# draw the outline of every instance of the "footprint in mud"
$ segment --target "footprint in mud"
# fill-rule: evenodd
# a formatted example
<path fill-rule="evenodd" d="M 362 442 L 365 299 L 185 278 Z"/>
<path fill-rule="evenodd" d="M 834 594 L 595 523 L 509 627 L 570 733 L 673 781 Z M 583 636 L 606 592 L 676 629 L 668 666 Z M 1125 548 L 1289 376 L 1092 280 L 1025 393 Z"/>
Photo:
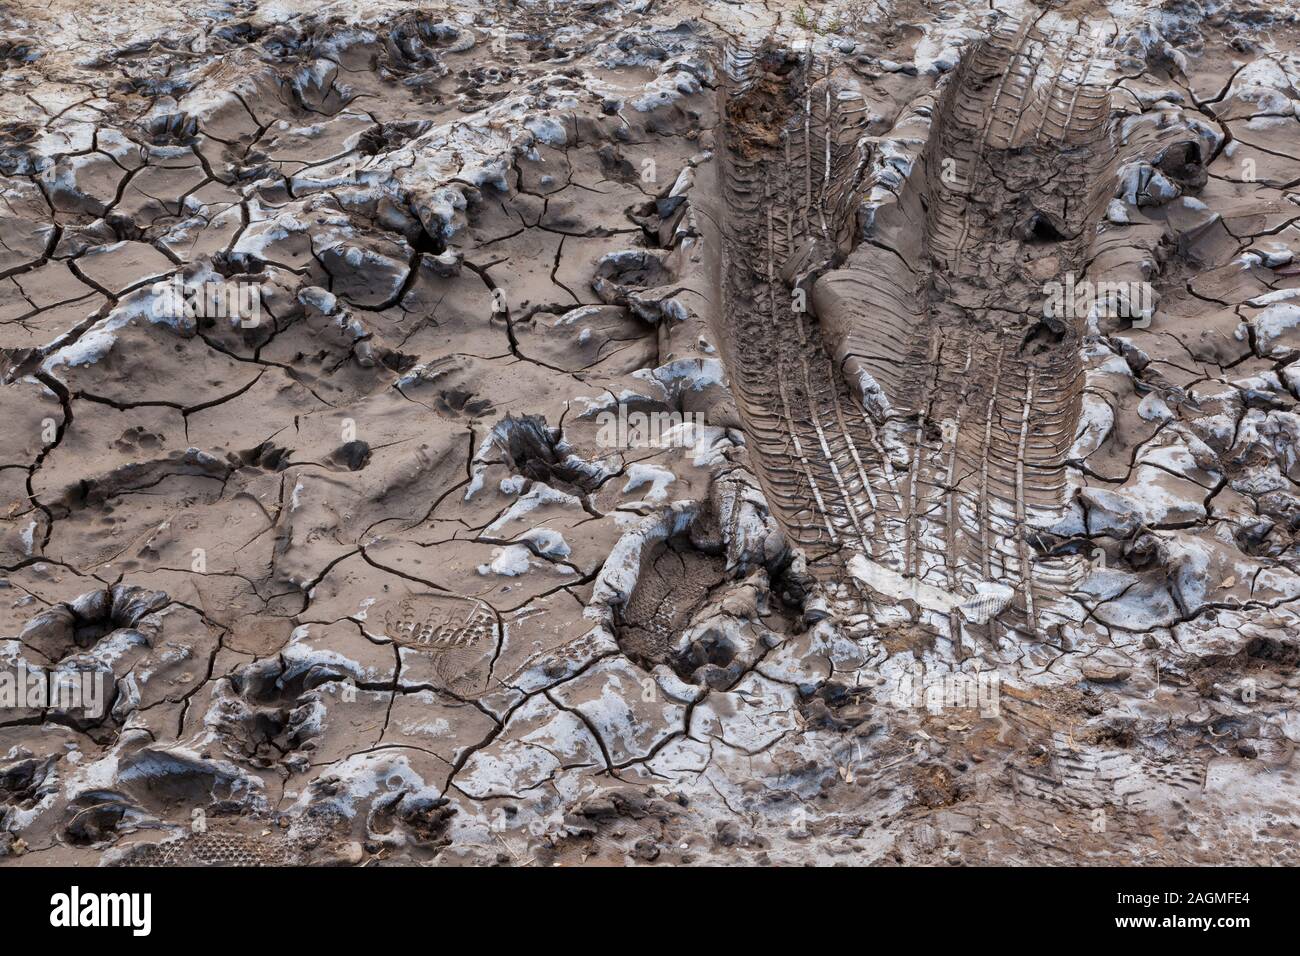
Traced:
<path fill-rule="evenodd" d="M 41 612 L 29 621 L 19 636 L 19 641 L 51 661 L 57 662 L 94 647 L 107 638 L 133 643 L 153 644 L 161 630 L 161 622 L 152 615 L 171 603 L 167 593 L 131 586 L 117 585 L 110 589 L 88 592 L 69 602 L 56 605 Z"/>
<path fill-rule="evenodd" d="M 358 140 L 357 149 L 362 155 L 372 156 L 385 154 L 399 148 L 404 144 L 426 132 L 433 125 L 428 121 L 403 121 L 378 124 L 364 131 Z"/>
<path fill-rule="evenodd" d="M 62 838 L 77 846 L 98 844 L 141 826 L 153 826 L 162 820 L 190 820 L 202 816 L 232 814 L 265 808 L 261 781 L 246 775 L 229 762 L 209 760 L 186 750 L 144 747 L 119 758 L 111 785 L 82 791 L 67 804 L 61 829 Z"/>
<path fill-rule="evenodd" d="M 409 683 L 428 683 L 461 699 L 478 698 L 489 691 L 491 665 L 500 643 L 500 627 L 495 611 L 481 601 L 440 594 L 412 594 L 372 613 L 372 619 L 383 623 L 384 635 L 400 647 L 403 680 Z"/>
<path fill-rule="evenodd" d="M 707 638 L 692 645 L 681 640 L 696 613 L 704 607 L 710 596 L 725 581 L 725 560 L 721 557 L 700 552 L 684 539 L 671 539 L 654 547 L 645 560 L 631 597 L 619 616 L 617 634 L 620 646 L 635 663 L 649 670 L 660 664 L 669 664 L 683 679 L 694 680 L 698 671 L 725 670 L 735 657 L 735 649 L 723 641 Z"/>
<path fill-rule="evenodd" d="M 9 832 L 13 816 L 30 813 L 49 796 L 58 792 L 60 788 L 57 774 L 52 771 L 60 759 L 58 755 L 36 756 L 24 747 L 17 747 L 11 753 L 11 758 L 0 764 L 0 832 Z M 0 857 L 4 853 L 0 847 Z"/>
<path fill-rule="evenodd" d="M 186 113 L 180 112 L 151 117 L 141 126 L 141 130 L 147 140 L 154 146 L 191 146 L 199 142 L 200 130 L 198 121 Z"/>
<path fill-rule="evenodd" d="M 368 443 L 360 440 L 355 440 L 342 445 L 325 460 L 330 466 L 351 471 L 357 471 L 363 469 L 370 462 L 372 454 L 371 448 Z"/>
<path fill-rule="evenodd" d="M 309 761 L 310 742 L 319 733 L 327 708 L 317 688 L 326 683 L 349 679 L 348 673 L 325 666 L 315 666 L 287 676 L 285 663 L 277 656 L 251 663 L 219 681 L 205 724 L 217 734 L 230 757 L 263 769 L 282 764 L 291 769 L 303 769 Z"/>
<path fill-rule="evenodd" d="M 448 835 L 451 819 L 457 813 L 447 798 L 424 792 L 402 789 L 382 795 L 374 800 L 367 818 L 367 832 L 372 838 L 383 839 L 401 827 L 418 843 L 436 849 L 447 845 L 452 841 Z"/>
<path fill-rule="evenodd" d="M 492 429 L 493 443 L 506 454 L 514 474 L 546 484 L 561 491 L 580 494 L 596 491 L 606 475 L 598 468 L 582 461 L 572 454 L 557 429 L 549 429 L 544 418 L 537 416 L 516 417 L 509 415 Z"/>
<path fill-rule="evenodd" d="M 135 826 L 149 821 L 149 815 L 121 794 L 111 790 L 95 790 L 82 793 L 68 803 L 62 833 L 63 838 L 75 846 L 92 846 L 115 838 L 119 833 L 128 831 Z"/>
<path fill-rule="evenodd" d="M 450 389 L 439 392 L 433 404 L 435 411 L 444 418 L 458 418 L 463 417 L 478 418 L 490 413 L 494 406 L 490 400 L 476 397 L 474 393 L 463 389 Z"/>
<path fill-rule="evenodd" d="M 210 831 L 188 834 L 176 839 L 155 843 L 139 843 L 105 854 L 105 865 L 123 867 L 232 867 L 285 866 L 303 862 L 294 847 L 279 837 L 250 836 L 234 831 Z"/>
<path fill-rule="evenodd" d="M 455 356 L 444 356 L 422 365 L 408 365 L 403 369 L 393 368 L 403 373 L 396 386 L 401 393 L 412 400 L 422 402 L 441 418 L 452 420 L 484 417 L 495 407 L 490 399 L 485 398 L 476 393 L 472 366 Z M 409 357 L 403 355 L 396 358 L 403 364 L 409 361 Z"/>
<path fill-rule="evenodd" d="M 114 441 L 114 446 L 122 451 L 140 450 L 150 452 L 165 447 L 167 438 L 164 434 L 151 432 L 138 426 L 132 426 L 124 431 L 120 437 Z"/>
<path fill-rule="evenodd" d="M 665 254 L 653 250 L 632 249 L 605 254 L 597 263 L 591 287 L 606 304 L 626 304 L 628 293 L 634 290 L 651 288 L 663 285 L 671 281 L 673 272 L 664 263 Z"/>

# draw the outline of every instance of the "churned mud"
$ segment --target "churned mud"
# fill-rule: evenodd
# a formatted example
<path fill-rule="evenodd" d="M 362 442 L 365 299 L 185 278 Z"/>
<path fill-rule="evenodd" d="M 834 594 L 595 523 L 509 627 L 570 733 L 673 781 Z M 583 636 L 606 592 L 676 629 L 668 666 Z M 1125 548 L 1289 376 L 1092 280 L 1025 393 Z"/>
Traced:
<path fill-rule="evenodd" d="M 1300 13 L 1254 0 L 722 3 L 669 0 L 366 5 L 224 2 L 210 8 L 0 1 L 0 854 L 5 865 L 339 865 L 1299 863 L 1300 818 L 1295 751 L 1300 729 Z"/>

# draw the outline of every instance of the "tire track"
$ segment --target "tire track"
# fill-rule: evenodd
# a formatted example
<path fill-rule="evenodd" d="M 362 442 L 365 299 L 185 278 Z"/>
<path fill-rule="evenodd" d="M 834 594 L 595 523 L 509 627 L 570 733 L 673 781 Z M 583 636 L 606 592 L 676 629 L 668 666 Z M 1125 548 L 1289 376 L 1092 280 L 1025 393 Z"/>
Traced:
<path fill-rule="evenodd" d="M 846 553 L 871 555 L 889 509 L 881 503 L 887 484 L 872 449 L 876 443 L 838 376 L 808 307 L 808 288 L 815 269 L 826 267 L 831 249 L 852 226 L 853 203 L 846 200 L 843 184 L 860 165 L 854 121 L 839 118 L 837 89 L 816 74 L 816 64 L 792 62 L 769 53 L 770 62 L 724 94 L 723 190 L 726 202 L 723 259 L 725 347 L 742 418 L 754 443 L 760 481 L 790 539 L 805 549 L 813 572 L 832 584 L 853 581 L 842 566 Z"/>
<path fill-rule="evenodd" d="M 1079 35 L 1058 39 L 1039 30 L 1040 20 L 1006 25 L 965 58 L 939 106 L 939 133 L 929 141 L 929 169 L 955 158 L 957 189 L 941 181 L 926 224 L 930 275 L 943 274 L 943 283 L 930 282 L 927 310 L 979 357 L 975 369 L 991 359 L 994 374 L 974 377 L 957 404 L 928 409 L 929 416 L 958 421 L 961 404 L 985 405 L 985 422 L 977 453 L 958 427 L 952 431 L 949 454 L 962 464 L 948 469 L 946 496 L 976 496 L 980 506 L 978 547 L 967 547 L 959 530 L 949 527 L 948 582 L 952 589 L 954 550 L 985 580 L 1011 585 L 1015 594 L 1002 622 L 1033 637 L 1040 635 L 1040 612 L 1050 587 L 1039 579 L 1029 540 L 1064 499 L 1064 455 L 1075 433 L 1082 380 L 1077 329 L 1067 322 L 1053 329 L 1038 318 L 1044 284 L 1069 272 L 1082 272 L 1100 209 L 1110 191 L 1114 149 L 1109 133 L 1108 94 L 1088 84 L 1092 62 Z M 978 491 L 955 475 L 979 471 Z M 957 352 L 951 348 L 940 351 L 941 364 Z"/>
<path fill-rule="evenodd" d="M 1064 573 L 1035 554 L 1032 542 L 1064 502 L 1064 455 L 1075 435 L 1082 382 L 1077 328 L 1040 318 L 1044 283 L 1084 268 L 1097 220 L 1111 189 L 1115 158 L 1107 91 L 1091 85 L 1087 37 L 1045 34 L 1037 20 L 1007 24 L 971 48 L 932 108 L 935 128 L 897 197 L 899 225 L 878 229 L 871 243 L 858 244 L 857 209 L 866 192 L 859 111 L 840 106 L 849 95 L 831 71 L 773 49 L 729 56 L 730 78 L 722 93 L 723 267 L 723 347 L 762 483 L 779 521 L 831 592 L 860 603 L 897 604 L 903 594 L 860 584 L 846 568 L 860 554 L 892 580 L 906 579 L 961 600 L 994 589 L 1004 626 L 1034 637 Z M 961 642 L 959 616 L 949 608 L 947 635 Z"/>

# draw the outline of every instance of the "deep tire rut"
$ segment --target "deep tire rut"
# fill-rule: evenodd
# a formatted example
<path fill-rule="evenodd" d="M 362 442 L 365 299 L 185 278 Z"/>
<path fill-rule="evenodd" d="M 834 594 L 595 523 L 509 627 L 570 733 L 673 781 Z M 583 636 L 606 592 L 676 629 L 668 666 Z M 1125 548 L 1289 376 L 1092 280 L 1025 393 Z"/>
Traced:
<path fill-rule="evenodd" d="M 1073 580 L 1068 562 L 1041 556 L 1040 539 L 1065 502 L 1065 456 L 1077 430 L 1082 382 L 1079 319 L 1045 320 L 1042 308 L 1045 285 L 1084 270 L 1098 220 L 1111 193 L 1116 156 L 1107 91 L 1091 84 L 1087 36 L 1049 36 L 1029 21 L 1006 25 L 970 49 L 935 101 L 918 111 L 934 128 L 899 192 L 895 235 L 860 228 L 857 210 L 871 184 L 853 85 L 808 60 L 768 49 L 729 54 L 720 147 L 724 195 L 721 339 L 760 479 L 785 533 L 807 553 L 811 570 L 851 605 L 894 604 L 922 585 L 964 602 L 981 593 L 997 603 L 996 621 L 1032 637 L 1042 632 L 1041 610 Z M 858 555 L 904 589 L 864 583 L 848 569 Z M 949 609 L 949 636 L 961 641 L 961 616 Z"/>

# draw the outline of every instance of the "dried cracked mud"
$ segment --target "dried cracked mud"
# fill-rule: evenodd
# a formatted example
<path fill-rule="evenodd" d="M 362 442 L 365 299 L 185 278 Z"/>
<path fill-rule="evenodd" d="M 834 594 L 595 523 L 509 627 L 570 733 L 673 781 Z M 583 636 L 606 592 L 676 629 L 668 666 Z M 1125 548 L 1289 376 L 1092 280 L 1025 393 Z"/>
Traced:
<path fill-rule="evenodd" d="M 203 8 L 7 0 L 0 35 L 0 853 L 5 865 L 1153 864 L 1300 863 L 1296 752 L 1300 683 L 1300 12 L 1258 0 L 692 2 L 688 0 L 345 5 L 224 0 Z"/>

